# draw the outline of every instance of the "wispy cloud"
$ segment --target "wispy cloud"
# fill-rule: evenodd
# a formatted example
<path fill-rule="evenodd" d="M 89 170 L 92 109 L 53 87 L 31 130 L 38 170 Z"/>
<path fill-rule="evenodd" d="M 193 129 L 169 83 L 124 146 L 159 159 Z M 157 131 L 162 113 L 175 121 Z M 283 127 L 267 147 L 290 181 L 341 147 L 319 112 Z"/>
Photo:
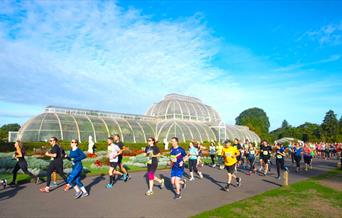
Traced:
<path fill-rule="evenodd" d="M 326 25 L 317 30 L 309 31 L 304 34 L 300 39 L 307 38 L 317 42 L 321 45 L 341 45 L 342 43 L 342 21 L 338 22 L 340 23 L 335 23 Z"/>

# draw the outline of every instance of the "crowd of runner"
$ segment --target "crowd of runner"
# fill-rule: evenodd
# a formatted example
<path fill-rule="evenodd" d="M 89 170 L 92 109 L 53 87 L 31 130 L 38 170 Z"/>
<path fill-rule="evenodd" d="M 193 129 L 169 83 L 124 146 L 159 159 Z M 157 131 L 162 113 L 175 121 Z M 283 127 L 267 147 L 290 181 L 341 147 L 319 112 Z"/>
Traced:
<path fill-rule="evenodd" d="M 242 143 L 237 139 L 231 140 L 225 140 L 223 144 L 211 141 L 208 149 L 198 141 L 192 140 L 187 148 L 182 148 L 177 137 L 172 137 L 171 140 L 172 147 L 169 153 L 171 183 L 175 190 L 175 199 L 182 199 L 182 190 L 186 189 L 187 181 L 184 176 L 186 167 L 189 169 L 189 182 L 195 180 L 195 173 L 198 179 L 202 179 L 203 175 L 201 169 L 205 162 L 204 153 L 208 153 L 210 157 L 210 163 L 208 163 L 212 168 L 225 169 L 227 177 L 227 183 L 223 190 L 229 191 L 233 180 L 235 187 L 240 187 L 242 182 L 240 174 L 267 176 L 271 172 L 272 159 L 275 159 L 275 163 L 277 171 L 276 179 L 281 179 L 281 171 L 288 171 L 289 169 L 285 164 L 285 158 L 290 158 L 290 164 L 295 165 L 296 173 L 299 173 L 302 169 L 306 171 L 312 168 L 312 161 L 314 158 L 329 159 L 336 159 L 340 158 L 342 168 L 342 143 L 310 143 L 290 142 L 288 145 L 276 143 L 272 146 L 264 139 L 258 147 L 255 143 L 247 140 Z M 44 154 L 51 159 L 47 171 L 46 186 L 40 188 L 40 192 L 49 193 L 52 187 L 51 180 L 58 174 L 65 182 L 64 191 L 67 191 L 72 188 L 75 190 L 74 198 L 76 199 L 88 196 L 88 192 L 82 183 L 81 178 L 83 169 L 82 160 L 87 157 L 82 150 L 78 147 L 79 143 L 77 139 L 72 140 L 70 146 L 70 151 L 68 154 L 59 146 L 57 137 L 51 137 L 49 141 L 51 149 Z M 126 182 L 131 178 L 123 164 L 123 153 L 126 148 L 117 134 L 107 138 L 107 148 L 109 164 L 107 189 L 112 189 L 115 181 L 120 180 Z M 147 141 L 147 145 L 144 152 L 146 157 L 148 189 L 145 195 L 150 196 L 154 193 L 153 188 L 156 181 L 161 189 L 165 188 L 165 182 L 163 178 L 159 178 L 155 175 L 158 167 L 159 157 L 162 155 L 155 138 L 149 137 Z M 16 185 L 17 172 L 22 169 L 24 173 L 34 178 L 37 184 L 40 178 L 28 171 L 28 167 L 25 157 L 25 150 L 21 141 L 17 140 L 15 144 L 15 157 L 17 162 L 13 170 L 13 179 L 10 185 Z M 72 163 L 72 170 L 67 177 L 63 170 L 63 159 L 69 159 Z M 256 167 L 257 159 L 259 159 L 259 168 Z M 305 167 L 301 168 L 302 159 Z"/>

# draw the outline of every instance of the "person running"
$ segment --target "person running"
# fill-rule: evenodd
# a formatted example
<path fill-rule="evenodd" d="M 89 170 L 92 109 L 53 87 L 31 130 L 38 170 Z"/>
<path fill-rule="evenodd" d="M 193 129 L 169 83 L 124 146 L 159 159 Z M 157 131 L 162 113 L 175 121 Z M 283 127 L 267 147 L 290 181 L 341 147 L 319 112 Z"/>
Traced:
<path fill-rule="evenodd" d="M 198 167 L 202 167 L 204 166 L 203 153 L 204 149 L 205 151 L 205 147 L 199 142 L 193 141 L 193 145 L 197 148 L 198 152 L 197 161 L 197 165 Z"/>
<path fill-rule="evenodd" d="M 263 140 L 262 144 L 260 148 L 260 151 L 262 155 L 262 162 L 264 169 L 263 176 L 266 176 L 269 170 L 269 161 L 271 157 L 272 148 L 268 143 L 266 140 Z"/>
<path fill-rule="evenodd" d="M 157 169 L 158 165 L 158 159 L 160 156 L 160 149 L 157 147 L 155 138 L 151 137 L 149 137 L 147 143 L 148 141 L 148 145 L 145 149 L 145 154 L 147 158 L 147 177 L 149 181 L 149 188 L 147 192 L 146 193 L 147 196 L 149 196 L 153 194 L 153 191 L 154 181 L 156 181 L 160 184 L 160 188 L 163 189 L 164 187 L 164 179 L 160 179 L 154 175 Z"/>
<path fill-rule="evenodd" d="M 224 169 L 224 159 L 222 155 L 222 153 L 223 147 L 221 143 L 219 142 L 217 146 L 216 147 L 216 152 L 218 161 L 217 159 L 217 161 L 219 168 L 220 169 L 222 169 L 220 170 Z"/>
<path fill-rule="evenodd" d="M 202 180 L 203 176 L 201 172 L 197 170 L 197 161 L 199 154 L 199 150 L 194 146 L 193 142 L 190 142 L 189 149 L 189 163 L 190 177 L 189 181 L 193 181 L 194 179 L 194 177 L 193 172 L 197 173 Z"/>
<path fill-rule="evenodd" d="M 46 151 L 45 156 L 52 158 L 47 170 L 47 176 L 46 187 L 40 189 L 41 193 L 42 192 L 48 193 L 50 191 L 51 175 L 54 171 L 59 175 L 61 176 L 65 183 L 67 183 L 67 178 L 64 173 L 63 170 L 63 158 L 65 157 L 65 153 L 63 149 L 58 145 L 58 139 L 55 137 L 51 137 L 49 141 L 49 142 L 52 147 L 51 151 Z"/>
<path fill-rule="evenodd" d="M 30 172 L 28 170 L 28 165 L 26 160 L 25 159 L 25 149 L 24 149 L 22 141 L 18 140 L 17 139 L 14 145 L 14 146 L 16 150 L 14 156 L 17 161 L 12 173 L 13 173 L 13 179 L 11 183 L 8 184 L 11 185 L 16 185 L 17 172 L 21 169 L 26 174 L 35 179 L 35 183 L 38 184 L 39 180 L 39 177 L 34 175 Z"/>
<path fill-rule="evenodd" d="M 68 177 L 67 178 L 67 183 L 64 188 L 64 191 L 68 191 L 71 187 L 74 187 L 75 191 L 74 199 L 75 198 L 76 199 L 86 197 L 88 196 L 88 193 L 83 184 L 81 181 L 82 171 L 83 169 L 82 160 L 86 158 L 86 156 L 82 150 L 77 147 L 79 143 L 77 139 L 73 139 L 71 142 L 71 149 L 67 158 L 68 160 L 72 161 L 72 170 Z"/>
<path fill-rule="evenodd" d="M 240 167 L 243 163 L 243 159 L 242 157 L 244 153 L 243 147 L 241 145 L 239 139 L 235 138 L 234 141 L 234 145 L 232 146 L 236 147 L 239 151 L 240 152 L 238 156 L 237 157 L 237 161 L 238 161 L 236 165 L 235 166 L 237 171 L 237 167 Z"/>
<path fill-rule="evenodd" d="M 114 139 L 114 144 L 115 144 L 119 147 L 121 151 L 119 156 L 118 157 L 118 161 L 119 167 L 121 171 L 124 174 L 120 178 L 126 182 L 130 179 L 130 177 L 128 173 L 126 168 L 124 166 L 122 160 L 123 162 L 123 151 L 127 149 L 126 148 L 122 141 L 121 143 L 119 134 L 115 134 L 113 137 Z"/>
<path fill-rule="evenodd" d="M 294 165 L 294 161 L 295 163 L 294 158 L 294 146 L 291 141 L 288 146 L 288 151 L 291 158 L 292 165 Z"/>
<path fill-rule="evenodd" d="M 302 153 L 302 148 L 298 143 L 298 145 L 294 147 L 294 159 L 296 163 L 296 173 L 299 173 L 300 169 L 300 164 Z"/>
<path fill-rule="evenodd" d="M 256 172 L 255 164 L 256 156 L 256 149 L 253 143 L 249 142 L 247 150 L 247 159 L 250 167 L 249 168 L 249 173 L 248 171 L 247 175 L 251 175 L 252 172 Z"/>
<path fill-rule="evenodd" d="M 215 168 L 216 166 L 215 161 L 216 151 L 216 147 L 214 141 L 211 141 L 209 148 L 209 152 L 212 164 L 211 166 Z"/>
<path fill-rule="evenodd" d="M 285 167 L 284 157 L 286 156 L 285 151 L 286 151 L 286 147 L 281 145 L 282 144 L 277 143 L 275 146 L 276 152 L 275 157 L 276 155 L 276 163 L 277 171 L 277 175 L 276 179 L 280 179 L 281 178 L 280 173 L 280 169 L 287 171 L 289 170 L 287 169 L 289 168 Z"/>
<path fill-rule="evenodd" d="M 115 175 L 122 176 L 123 174 L 119 171 L 117 169 L 119 166 L 119 155 L 123 152 L 117 144 L 114 144 L 114 140 L 113 137 L 108 137 L 107 140 L 108 148 L 107 146 L 109 160 L 109 164 L 110 164 L 108 173 L 109 175 L 109 182 L 106 186 L 106 188 L 110 189 L 112 188 L 114 183 Z"/>
<path fill-rule="evenodd" d="M 239 188 L 240 188 L 242 179 L 241 178 L 236 176 L 235 171 L 236 165 L 238 161 L 237 158 L 240 154 L 239 149 L 238 151 L 237 147 L 231 145 L 231 143 L 229 140 L 225 140 L 224 143 L 225 145 L 223 149 L 222 150 L 222 154 L 224 157 L 224 161 L 225 167 L 227 171 L 227 184 L 225 188 L 224 187 L 225 191 L 229 191 L 229 190 L 231 183 L 232 177 L 236 179 L 236 183 Z"/>
<path fill-rule="evenodd" d="M 311 166 L 312 156 L 313 158 L 312 154 L 312 151 L 310 147 L 306 144 L 304 144 L 303 153 L 303 157 L 305 165 L 305 171 L 309 171 L 307 170 L 313 166 Z"/>
<path fill-rule="evenodd" d="M 171 167 L 172 165 L 171 172 L 171 183 L 173 184 L 176 189 L 175 199 L 180 199 L 182 198 L 181 193 L 181 186 L 182 184 L 182 189 L 185 189 L 186 185 L 186 180 L 182 179 L 184 171 L 185 162 L 187 159 L 187 155 L 184 149 L 179 146 L 178 141 L 179 141 L 177 137 L 172 137 L 171 141 L 172 147 L 170 152 L 171 162 Z"/>

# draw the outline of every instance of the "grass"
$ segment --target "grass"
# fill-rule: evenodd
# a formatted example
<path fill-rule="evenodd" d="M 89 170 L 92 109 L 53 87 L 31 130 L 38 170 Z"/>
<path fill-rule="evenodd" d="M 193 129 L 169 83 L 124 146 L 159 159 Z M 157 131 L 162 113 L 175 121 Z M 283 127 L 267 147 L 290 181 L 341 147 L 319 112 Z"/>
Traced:
<path fill-rule="evenodd" d="M 323 185 L 319 182 L 342 174 L 341 170 L 333 170 L 331 172 L 290 185 L 289 186 L 271 190 L 256 196 L 233 203 L 193 216 L 198 218 L 211 217 L 216 218 L 223 217 L 302 217 L 342 217 L 342 192 Z"/>

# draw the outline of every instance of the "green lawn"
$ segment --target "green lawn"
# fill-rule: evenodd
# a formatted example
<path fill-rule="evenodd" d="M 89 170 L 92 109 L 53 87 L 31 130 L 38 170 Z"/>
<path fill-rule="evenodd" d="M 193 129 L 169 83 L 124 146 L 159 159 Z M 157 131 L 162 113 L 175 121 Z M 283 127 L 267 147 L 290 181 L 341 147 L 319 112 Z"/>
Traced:
<path fill-rule="evenodd" d="M 253 197 L 230 204 L 199 214 L 193 217 L 211 217 L 215 218 L 222 217 L 290 217 L 342 217 L 342 192 L 324 185 L 322 185 L 323 181 L 327 181 L 338 178 L 337 186 L 342 187 L 342 170 L 335 170 L 326 174 L 284 187 L 272 190 Z"/>

